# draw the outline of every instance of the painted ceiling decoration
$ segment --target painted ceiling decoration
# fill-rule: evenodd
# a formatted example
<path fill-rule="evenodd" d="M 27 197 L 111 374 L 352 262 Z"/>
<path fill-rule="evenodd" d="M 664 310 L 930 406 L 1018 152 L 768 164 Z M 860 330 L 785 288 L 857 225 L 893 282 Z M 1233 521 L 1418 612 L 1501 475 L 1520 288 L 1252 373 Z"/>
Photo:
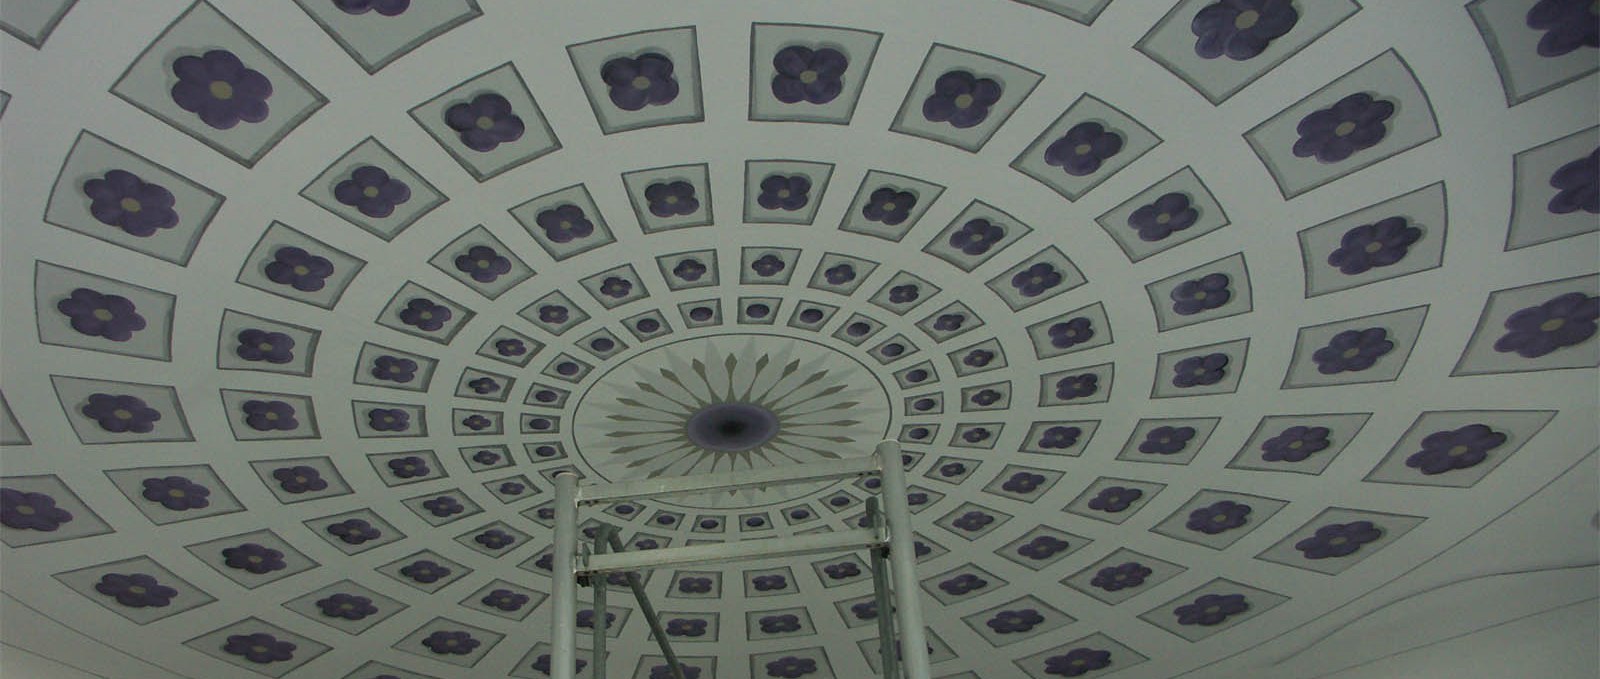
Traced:
<path fill-rule="evenodd" d="M 1596 5 L 1588 0 L 1257 0 L 808 3 L 530 3 L 505 0 L 150 0 L 134 3 L 40 0 L 4 4 L 3 147 L 3 499 L 4 592 L 33 611 L 139 660 L 127 676 L 400 679 L 547 675 L 552 475 L 611 481 L 769 467 L 861 456 L 886 437 L 904 444 L 936 675 L 953 678 L 1243 676 L 1284 658 L 1273 640 L 1422 565 L 1520 502 L 1595 448 L 1600 206 Z M 868 677 L 879 659 L 869 568 L 857 554 L 643 574 L 691 677 Z M 776 537 L 859 526 L 877 480 L 621 503 L 583 520 L 619 526 L 633 549 Z M 626 602 L 611 608 L 612 666 L 637 679 L 667 677 L 640 615 Z"/>

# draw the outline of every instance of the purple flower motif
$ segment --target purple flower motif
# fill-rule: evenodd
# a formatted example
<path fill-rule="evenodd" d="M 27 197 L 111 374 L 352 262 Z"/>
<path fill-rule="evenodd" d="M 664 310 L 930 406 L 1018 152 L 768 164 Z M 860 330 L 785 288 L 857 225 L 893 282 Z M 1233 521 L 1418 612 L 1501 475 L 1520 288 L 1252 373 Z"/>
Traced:
<path fill-rule="evenodd" d="M 1172 310 L 1179 315 L 1193 315 L 1208 310 L 1216 309 L 1226 304 L 1232 297 L 1229 287 L 1231 281 L 1228 275 L 1221 273 L 1213 273 L 1200 278 L 1185 281 L 1172 290 L 1169 295 L 1173 302 Z"/>
<path fill-rule="evenodd" d="M 1077 443 L 1082 433 L 1081 427 L 1063 426 L 1058 425 L 1047 428 L 1041 435 L 1037 446 L 1046 449 L 1063 449 L 1071 447 Z"/>
<path fill-rule="evenodd" d="M 328 259 L 314 255 L 301 248 L 293 246 L 285 246 L 274 250 L 274 261 L 267 263 L 265 270 L 266 277 L 273 282 L 288 286 L 303 292 L 315 292 L 324 288 L 328 278 L 336 269 Z"/>
<path fill-rule="evenodd" d="M 492 92 L 478 95 L 469 102 L 456 103 L 445 109 L 444 122 L 457 133 L 462 144 L 477 152 L 490 152 L 501 144 L 519 140 L 526 130 L 522 119 L 514 114 L 512 105 L 504 96 Z"/>
<path fill-rule="evenodd" d="M 262 73 L 247 68 L 233 52 L 218 49 L 205 52 L 202 56 L 182 56 L 173 62 L 172 69 L 179 81 L 169 90 L 172 100 L 181 108 L 198 116 L 202 122 L 215 129 L 231 129 L 241 121 L 255 123 L 265 120 L 269 113 L 268 99 L 273 93 L 272 83 Z"/>
<path fill-rule="evenodd" d="M 983 407 L 987 407 L 993 405 L 1001 400 L 1003 394 L 997 390 L 985 388 L 979 391 L 971 396 L 971 401 L 976 405 Z"/>
<path fill-rule="evenodd" d="M 1422 449 L 1406 458 L 1406 466 L 1418 469 L 1425 475 L 1435 475 L 1458 469 L 1470 468 L 1484 461 L 1489 451 L 1499 447 L 1506 442 L 1507 436 L 1482 424 L 1472 424 L 1453 430 L 1440 430 L 1429 435 L 1421 441 Z"/>
<path fill-rule="evenodd" d="M 256 329 L 242 329 L 236 336 L 238 343 L 234 353 L 242 359 L 249 361 L 263 361 L 274 364 L 283 364 L 291 362 L 294 358 L 292 351 L 296 341 L 287 334 Z"/>
<path fill-rule="evenodd" d="M 596 616 L 594 610 L 590 609 L 585 609 L 578 612 L 576 618 L 577 626 L 581 628 L 593 629 L 596 621 Z M 605 616 L 605 623 L 608 629 L 614 627 L 616 614 L 608 611 Z"/>
<path fill-rule="evenodd" d="M 1048 675 L 1071 677 L 1077 677 L 1091 671 L 1105 668 L 1111 664 L 1111 655 L 1110 651 L 1086 648 L 1075 648 L 1067 653 L 1046 658 L 1044 672 Z"/>
<path fill-rule="evenodd" d="M 1098 375 L 1093 373 L 1082 374 L 1065 377 L 1057 381 L 1055 392 L 1057 399 L 1069 400 L 1091 396 L 1098 392 Z"/>
<path fill-rule="evenodd" d="M 857 277 L 857 273 L 852 265 L 848 263 L 840 263 L 825 270 L 824 275 L 825 279 L 829 284 L 836 285 L 843 285 L 853 280 Z"/>
<path fill-rule="evenodd" d="M 411 188 L 399 179 L 392 178 L 384 169 L 370 165 L 363 165 L 353 170 L 351 176 L 335 185 L 332 195 L 342 204 L 353 207 L 367 217 L 382 218 L 390 216 L 397 206 L 411 200 Z"/>
<path fill-rule="evenodd" d="M 531 665 L 532 668 L 548 676 L 551 674 L 551 658 L 549 654 L 540 654 Z M 575 658 L 575 673 L 582 672 L 589 662 L 581 658 Z"/>
<path fill-rule="evenodd" d="M 602 282 L 599 288 L 600 294 L 613 299 L 622 299 L 627 297 L 631 292 L 633 287 L 633 283 L 626 279 L 615 276 L 608 276 Z"/>
<path fill-rule="evenodd" d="M 786 268 L 786 263 L 779 257 L 773 254 L 766 254 L 751 263 L 751 268 L 758 276 L 767 277 L 775 276 Z"/>
<path fill-rule="evenodd" d="M 843 90 L 842 77 L 849 65 L 847 57 L 840 51 L 830 48 L 812 49 L 804 46 L 794 45 L 782 49 L 773 58 L 775 73 L 771 83 L 771 90 L 775 98 L 786 104 L 805 102 L 813 104 L 825 104 L 834 100 Z"/>
<path fill-rule="evenodd" d="M 1543 57 L 1555 57 L 1564 55 L 1583 47 L 1595 48 L 1600 46 L 1600 23 L 1596 19 L 1596 10 L 1591 2 L 1580 0 L 1540 0 L 1527 13 L 1525 21 L 1530 28 L 1546 32 L 1538 42 L 1537 51 Z"/>
<path fill-rule="evenodd" d="M 839 580 L 858 576 L 862 573 L 859 567 L 855 562 L 846 561 L 838 563 L 826 565 L 823 570 L 830 579 Z"/>
<path fill-rule="evenodd" d="M 933 327 L 935 330 L 943 332 L 953 332 L 961 329 L 966 319 L 965 315 L 957 313 L 950 314 L 941 314 L 934 322 Z"/>
<path fill-rule="evenodd" d="M 648 185 L 644 192 L 649 211 L 655 216 L 664 218 L 689 215 L 698 210 L 700 205 L 693 184 L 680 180 L 668 182 L 659 182 Z"/>
<path fill-rule="evenodd" d="M 669 636 L 680 637 L 698 637 L 706 635 L 707 630 L 707 621 L 703 619 L 689 618 L 674 618 L 668 621 L 666 632 Z"/>
<path fill-rule="evenodd" d="M 1154 428 L 1147 432 L 1145 440 L 1139 444 L 1138 450 L 1142 453 L 1149 454 L 1171 455 L 1182 451 L 1196 434 L 1195 428 L 1187 426 L 1180 426 L 1176 427 L 1163 425 Z"/>
<path fill-rule="evenodd" d="M 657 664 L 652 667 L 646 679 L 675 679 L 676 676 L 669 665 L 663 664 Z M 683 664 L 681 668 L 684 679 L 699 679 L 701 675 L 701 669 L 695 666 Z"/>
<path fill-rule="evenodd" d="M 1395 343 L 1388 339 L 1388 332 L 1383 328 L 1375 328 L 1345 330 L 1334 336 L 1326 346 L 1314 352 L 1312 358 L 1317 364 L 1318 372 L 1328 375 L 1366 370 L 1374 365 L 1378 359 L 1392 351 Z"/>
<path fill-rule="evenodd" d="M 1052 264 L 1045 262 L 1039 262 L 1015 274 L 1010 281 L 1014 288 L 1024 297 L 1035 297 L 1060 284 L 1063 279 L 1062 275 Z"/>
<path fill-rule="evenodd" d="M 518 356 L 526 353 L 528 349 L 526 343 L 519 339 L 513 338 L 506 338 L 495 341 L 494 345 L 496 352 L 500 355 L 506 357 Z"/>
<path fill-rule="evenodd" d="M 970 256 L 977 256 L 985 253 L 1006 236 L 1006 231 L 1002 226 L 991 223 L 988 219 L 971 219 L 949 236 L 948 241 L 949 245 Z"/>
<path fill-rule="evenodd" d="M 399 310 L 398 315 L 402 322 L 424 331 L 432 332 L 440 329 L 452 318 L 453 314 L 449 308 L 424 298 L 414 298 L 409 300 L 405 308 Z"/>
<path fill-rule="evenodd" d="M 474 541 L 488 549 L 493 550 L 501 550 L 515 543 L 516 537 L 500 529 L 491 529 L 479 534 L 474 537 Z"/>
<path fill-rule="evenodd" d="M 492 420 L 480 414 L 475 413 L 467 417 L 462 420 L 462 425 L 474 431 L 481 431 L 489 427 L 493 424 Z"/>
<path fill-rule="evenodd" d="M 1244 61 L 1258 56 L 1276 39 L 1288 33 L 1298 22 L 1299 14 L 1290 0 L 1219 0 L 1200 11 L 1191 22 L 1191 32 L 1198 37 L 1194 50 L 1203 59 L 1213 59 L 1225 55 L 1234 61 Z"/>
<path fill-rule="evenodd" d="M 1141 489 L 1118 486 L 1112 486 L 1101 489 L 1087 504 L 1088 508 L 1111 513 L 1117 513 L 1125 510 L 1142 497 L 1143 493 Z"/>
<path fill-rule="evenodd" d="M 1224 500 L 1192 511 L 1185 525 L 1190 530 L 1212 535 L 1243 526 L 1253 509 L 1248 505 L 1228 500 Z"/>
<path fill-rule="evenodd" d="M 210 490 L 204 486 L 197 484 L 182 476 L 149 477 L 142 481 L 142 495 L 146 500 L 160 504 L 167 509 L 175 511 L 183 511 L 208 507 Z"/>
<path fill-rule="evenodd" d="M 1126 562 L 1119 565 L 1100 569 L 1092 579 L 1090 585 L 1106 591 L 1113 592 L 1142 585 L 1147 577 L 1151 575 L 1153 570 L 1136 562 Z"/>
<path fill-rule="evenodd" d="M 1095 334 L 1090 319 L 1083 317 L 1077 317 L 1066 321 L 1052 324 L 1047 330 L 1051 345 L 1062 350 L 1089 341 Z"/>
<path fill-rule="evenodd" d="M 1029 631 L 1035 626 L 1044 622 L 1044 616 L 1034 609 L 1027 608 L 1019 610 L 1006 610 L 999 612 L 992 618 L 986 621 L 986 625 L 998 634 L 1024 633 Z"/>
<path fill-rule="evenodd" d="M 767 676 L 782 679 L 793 679 L 817 672 L 817 662 L 810 658 L 802 658 L 794 656 L 786 656 L 766 663 L 765 668 Z"/>
<path fill-rule="evenodd" d="M 526 490 L 526 486 L 521 483 L 513 481 L 505 481 L 498 488 L 499 492 L 506 495 L 520 495 Z"/>
<path fill-rule="evenodd" d="M 1508 332 L 1495 342 L 1494 350 L 1505 353 L 1514 352 L 1525 358 L 1538 358 L 1562 348 L 1580 344 L 1594 336 L 1597 329 L 1596 319 L 1600 316 L 1600 298 L 1579 292 L 1574 292 L 1561 295 L 1537 305 L 1524 308 L 1512 314 L 1503 324 Z"/>
<path fill-rule="evenodd" d="M 686 258 L 675 265 L 672 271 L 673 275 L 681 280 L 692 282 L 697 281 L 707 273 L 708 269 L 705 264 L 694 258 Z M 544 315 L 541 309 L 541 317 Z"/>
<path fill-rule="evenodd" d="M 595 229 L 593 224 L 585 215 L 582 209 L 575 205 L 568 204 L 542 211 L 536 216 L 535 222 L 544 232 L 547 239 L 555 243 L 565 243 L 592 235 Z"/>
<path fill-rule="evenodd" d="M 1209 594 L 1200 596 L 1192 603 L 1180 606 L 1173 611 L 1180 625 L 1190 625 L 1213 626 L 1221 623 L 1230 616 L 1245 612 L 1250 608 L 1242 594 L 1218 595 Z"/>
<path fill-rule="evenodd" d="M 1294 547 L 1303 553 L 1304 558 L 1314 560 L 1335 557 L 1342 557 L 1355 553 L 1363 545 L 1377 540 L 1383 535 L 1383 531 L 1368 520 L 1341 524 L 1337 523 L 1325 525 L 1317 529 L 1314 535 L 1297 542 Z"/>
<path fill-rule="evenodd" d="M 1041 535 L 1035 537 L 1028 542 L 1018 546 L 1016 550 L 1017 554 L 1033 560 L 1044 560 L 1049 559 L 1071 547 L 1069 542 L 1050 535 Z"/>
<path fill-rule="evenodd" d="M 266 664 L 278 661 L 287 661 L 293 659 L 293 651 L 298 647 L 294 643 L 278 640 L 275 636 L 265 633 L 256 633 L 247 635 L 232 635 L 228 636 L 222 650 L 230 654 L 241 656 L 250 662 L 260 664 Z"/>
<path fill-rule="evenodd" d="M 381 537 L 381 531 L 363 519 L 349 519 L 329 525 L 324 529 L 328 533 L 336 537 L 347 544 L 358 545 Z"/>
<path fill-rule="evenodd" d="M 498 391 L 502 386 L 492 378 L 486 376 L 470 380 L 467 385 L 475 393 L 481 395 L 489 394 Z"/>
<path fill-rule="evenodd" d="M 856 603 L 851 606 L 851 612 L 857 619 L 864 620 L 873 620 L 877 618 L 878 614 L 878 609 L 875 601 L 868 601 Z"/>
<path fill-rule="evenodd" d="M 917 203 L 917 196 L 911 192 L 899 191 L 889 187 L 881 187 L 874 190 L 862 208 L 862 216 L 867 220 L 891 226 L 903 223 Z"/>
<path fill-rule="evenodd" d="M 969 443 L 978 443 L 987 440 L 993 435 L 989 429 L 981 427 L 975 427 L 962 433 L 962 439 Z"/>
<path fill-rule="evenodd" d="M 434 653 L 442 655 L 468 655 L 481 645 L 480 641 L 473 638 L 469 632 L 463 631 L 450 631 L 440 630 L 432 633 L 420 642 Z"/>
<path fill-rule="evenodd" d="M 681 593 L 690 594 L 700 594 L 709 593 L 713 587 L 713 582 L 710 578 L 704 577 L 683 577 L 678 580 L 677 588 Z"/>
<path fill-rule="evenodd" d="M 80 410 L 83 415 L 95 420 L 103 430 L 114 433 L 148 433 L 154 430 L 154 423 L 160 420 L 162 416 L 160 412 L 149 406 L 140 398 L 129 395 L 111 395 L 100 393 L 91 394 Z"/>
<path fill-rule="evenodd" d="M 951 522 L 953 526 L 962 530 L 970 532 L 976 532 L 991 524 L 995 521 L 994 517 L 980 510 L 973 510 L 965 513 Z"/>
<path fill-rule="evenodd" d="M 444 518 L 464 512 L 465 508 L 454 496 L 444 495 L 424 501 L 421 506 L 435 517 Z"/>
<path fill-rule="evenodd" d="M 1114 130 L 1109 130 L 1099 122 L 1079 122 L 1046 148 L 1044 158 L 1047 165 L 1059 167 L 1071 176 L 1085 176 L 1093 174 L 1101 168 L 1104 162 L 1119 153 L 1124 145 L 1124 138 Z"/>
<path fill-rule="evenodd" d="M 938 583 L 938 588 L 953 596 L 962 596 L 988 586 L 989 582 L 977 575 L 969 573 L 964 573 Z"/>
<path fill-rule="evenodd" d="M 120 605 L 134 608 L 157 607 L 167 607 L 178 593 L 176 589 L 162 585 L 152 576 L 138 573 L 130 574 L 108 573 L 102 576 L 94 588 L 98 593 L 114 598 Z"/>
<path fill-rule="evenodd" d="M 778 574 L 773 574 L 769 575 L 759 575 L 752 578 L 752 584 L 757 591 L 774 591 L 786 589 L 788 585 L 786 577 Z"/>
<path fill-rule="evenodd" d="M 793 614 L 782 614 L 770 616 L 763 616 L 758 621 L 761 631 L 767 634 L 777 634 L 798 631 L 801 627 L 798 616 Z"/>
<path fill-rule="evenodd" d="M 556 325 L 564 324 L 569 318 L 570 312 L 565 306 L 556 304 L 541 306 L 538 314 L 541 322 Z"/>
<path fill-rule="evenodd" d="M 760 184 L 760 193 L 757 198 L 757 202 L 763 209 L 794 211 L 804 208 L 809 203 L 809 192 L 812 186 L 810 178 L 802 174 L 788 175 L 772 174 L 763 179 Z"/>
<path fill-rule="evenodd" d="M 474 280 L 481 283 L 490 283 L 511 270 L 512 264 L 507 257 L 502 256 L 489 246 L 478 245 L 470 248 L 466 253 L 456 257 L 454 263 L 457 270 L 467 274 Z"/>
<path fill-rule="evenodd" d="M 294 406 L 286 402 L 275 400 L 246 400 L 241 407 L 246 425 L 257 431 L 290 431 L 299 427 Z"/>
<path fill-rule="evenodd" d="M 431 584 L 449 576 L 452 572 L 450 568 L 441 565 L 431 560 L 420 559 L 401 568 L 400 573 L 406 577 L 418 583 L 425 584 Z"/>
<path fill-rule="evenodd" d="M 920 296 L 920 287 L 916 284 L 909 283 L 892 287 L 889 292 L 888 298 L 891 303 L 898 304 L 907 304 L 916 301 Z"/>
<path fill-rule="evenodd" d="M 1142 241 L 1153 242 L 1162 240 L 1175 232 L 1190 228 L 1198 219 L 1199 211 L 1193 207 L 1189 196 L 1183 193 L 1171 192 L 1161 196 L 1151 203 L 1142 206 L 1134 210 L 1127 219 L 1128 225 L 1136 230 L 1139 237 Z"/>
<path fill-rule="evenodd" d="M 1328 255 L 1327 262 L 1346 275 L 1356 275 L 1377 267 L 1389 266 L 1398 262 L 1408 254 L 1408 248 L 1422 237 L 1421 229 L 1410 225 L 1405 217 L 1396 216 L 1383 219 L 1375 223 L 1355 227 L 1346 232 L 1342 238 L 1340 247 Z"/>
<path fill-rule="evenodd" d="M 637 111 L 651 105 L 664 105 L 672 102 L 679 94 L 679 85 L 673 76 L 674 64 L 666 55 L 648 51 L 635 58 L 621 57 L 609 60 L 603 66 L 600 73 L 602 80 L 608 85 L 610 101 L 619 108 L 628 111 Z"/>
<path fill-rule="evenodd" d="M 1315 111 L 1303 118 L 1297 125 L 1299 140 L 1293 145 L 1293 154 L 1298 157 L 1313 157 L 1319 162 L 1327 164 L 1343 161 L 1356 152 L 1377 145 L 1387 134 L 1386 122 L 1394 113 L 1396 108 L 1393 102 L 1375 98 L 1363 92 L 1350 95 L 1329 107 Z"/>
<path fill-rule="evenodd" d="M 285 569 L 287 565 L 282 552 L 256 543 L 245 543 L 240 545 L 223 549 L 221 553 L 226 566 L 258 575 Z"/>
<path fill-rule="evenodd" d="M 387 465 L 393 475 L 401 479 L 424 477 L 432 473 L 427 461 L 419 456 L 408 456 L 389 460 Z"/>
<path fill-rule="evenodd" d="M 519 610 L 531 600 L 527 594 L 506 589 L 495 589 L 481 599 L 482 604 L 507 612 L 513 612 Z"/>
<path fill-rule="evenodd" d="M 1014 493 L 1027 494 L 1035 492 L 1039 487 L 1047 481 L 1045 476 L 1029 472 L 1017 472 L 1002 485 L 1003 490 Z"/>
<path fill-rule="evenodd" d="M 1211 385 L 1219 382 L 1226 376 L 1226 368 L 1231 360 L 1228 355 L 1221 353 L 1192 356 L 1178 361 L 1174 366 L 1174 375 L 1170 383 L 1179 388 L 1188 388 Z"/>
<path fill-rule="evenodd" d="M 90 201 L 89 211 L 99 222 L 115 227 L 134 237 L 149 237 L 161 229 L 171 229 L 179 223 L 179 217 L 173 209 L 175 198 L 171 192 L 158 184 L 145 182 L 133 173 L 118 169 L 105 172 L 104 177 L 87 180 L 81 188 Z"/>
<path fill-rule="evenodd" d="M 336 593 L 315 602 L 323 616 L 357 621 L 380 612 L 369 597 L 344 593 Z"/>
<path fill-rule="evenodd" d="M 342 11 L 354 15 L 358 15 L 373 11 L 384 16 L 397 16 L 405 12 L 409 7 L 411 0 L 333 0 L 333 4 Z"/>
<path fill-rule="evenodd" d="M 954 127 L 962 129 L 973 127 L 982 123 L 987 117 L 991 108 L 1001 97 L 1003 89 L 1000 83 L 992 79 L 975 77 L 972 73 L 962 70 L 951 70 L 938 77 L 934 84 L 933 92 L 924 101 L 922 111 L 924 118 L 930 122 L 947 122 Z"/>
<path fill-rule="evenodd" d="M 1565 164 L 1552 175 L 1547 183 L 1558 191 L 1547 203 L 1548 212 L 1559 215 L 1568 214 L 1581 210 L 1590 214 L 1600 214 L 1600 146 L 1588 155 Z"/>
<path fill-rule="evenodd" d="M 1317 426 L 1310 427 L 1297 425 L 1286 428 L 1276 436 L 1263 442 L 1260 447 L 1263 452 L 1262 460 L 1272 462 L 1297 462 L 1305 460 L 1312 454 L 1328 448 L 1331 444 L 1328 438 L 1330 432 L 1330 428 Z"/>
<path fill-rule="evenodd" d="M 380 355 L 374 361 L 370 374 L 376 379 L 401 383 L 408 383 L 414 379 L 418 365 L 415 361 L 406 358 L 388 355 Z"/>
<path fill-rule="evenodd" d="M 35 530 L 43 532 L 53 532 L 63 524 L 71 522 L 74 518 L 71 513 L 56 506 L 54 498 L 46 494 L 22 491 L 9 488 L 0 488 L 0 525 L 20 530 Z"/>
<path fill-rule="evenodd" d="M 112 341 L 123 342 L 131 338 L 133 333 L 146 328 L 146 321 L 136 310 L 134 304 L 126 298 L 118 295 L 101 293 L 87 288 L 75 288 L 67 298 L 59 301 L 56 306 L 57 310 L 68 317 L 72 328 L 81 334 L 101 337 Z"/>

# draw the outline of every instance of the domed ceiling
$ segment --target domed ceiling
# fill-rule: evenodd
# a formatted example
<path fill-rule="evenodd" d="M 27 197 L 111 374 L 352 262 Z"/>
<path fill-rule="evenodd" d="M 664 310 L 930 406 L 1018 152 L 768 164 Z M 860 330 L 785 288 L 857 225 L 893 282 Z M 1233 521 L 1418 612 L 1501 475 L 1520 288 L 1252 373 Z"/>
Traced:
<path fill-rule="evenodd" d="M 126 677 L 546 677 L 552 475 L 570 469 L 593 483 L 822 462 L 864 455 L 885 437 L 904 445 L 936 675 L 987 678 L 1244 676 L 1293 652 L 1275 640 L 1422 566 L 1535 493 L 1595 450 L 1600 168 L 1595 4 L 1586 0 L 1475 0 L 1469 3 L 1312 0 L 529 3 L 507 0 L 37 1 L 5 4 L 3 49 L 4 591 L 13 604 L 97 642 L 32 644 L 56 659 L 124 652 Z M 860 554 L 648 572 L 645 584 L 677 649 L 701 677 L 865 677 L 878 663 L 870 574 Z M 584 518 L 617 525 L 636 549 L 840 530 L 857 524 L 877 483 L 869 479 L 620 504 Z M 611 668 L 634 678 L 665 676 L 634 601 L 614 595 Z"/>

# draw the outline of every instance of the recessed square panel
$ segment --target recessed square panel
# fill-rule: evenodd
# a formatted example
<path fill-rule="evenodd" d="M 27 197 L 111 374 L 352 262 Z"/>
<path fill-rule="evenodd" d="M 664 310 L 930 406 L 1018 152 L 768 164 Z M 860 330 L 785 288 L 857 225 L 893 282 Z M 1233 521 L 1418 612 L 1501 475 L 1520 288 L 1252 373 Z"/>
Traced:
<path fill-rule="evenodd" d="M 469 78 L 464 82 L 410 109 L 407 113 L 478 182 L 483 182 L 561 148 L 561 144 L 515 66 L 507 63 Z"/>

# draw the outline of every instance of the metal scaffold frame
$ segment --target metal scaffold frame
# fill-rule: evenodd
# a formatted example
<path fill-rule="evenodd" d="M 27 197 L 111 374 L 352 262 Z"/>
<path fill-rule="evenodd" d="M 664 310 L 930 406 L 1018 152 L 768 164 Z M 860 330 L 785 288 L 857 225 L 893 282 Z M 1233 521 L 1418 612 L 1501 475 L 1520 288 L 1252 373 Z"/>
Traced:
<path fill-rule="evenodd" d="M 573 679 L 576 672 L 577 590 L 581 580 L 594 589 L 593 677 L 605 679 L 607 573 L 623 572 L 675 679 L 684 679 L 681 666 L 634 570 L 792 556 L 869 548 L 879 623 L 882 677 L 898 677 L 903 667 L 905 679 L 930 679 L 930 667 L 915 570 L 915 553 L 904 468 L 898 442 L 882 441 L 871 456 L 830 463 L 579 487 L 577 476 L 567 471 L 555 477 L 556 526 L 554 536 L 551 679 Z M 595 531 L 591 550 L 579 553 L 578 506 L 598 505 L 656 497 L 822 481 L 875 474 L 881 475 L 881 498 L 867 500 L 870 528 L 755 540 L 627 552 L 613 527 L 604 524 Z"/>

